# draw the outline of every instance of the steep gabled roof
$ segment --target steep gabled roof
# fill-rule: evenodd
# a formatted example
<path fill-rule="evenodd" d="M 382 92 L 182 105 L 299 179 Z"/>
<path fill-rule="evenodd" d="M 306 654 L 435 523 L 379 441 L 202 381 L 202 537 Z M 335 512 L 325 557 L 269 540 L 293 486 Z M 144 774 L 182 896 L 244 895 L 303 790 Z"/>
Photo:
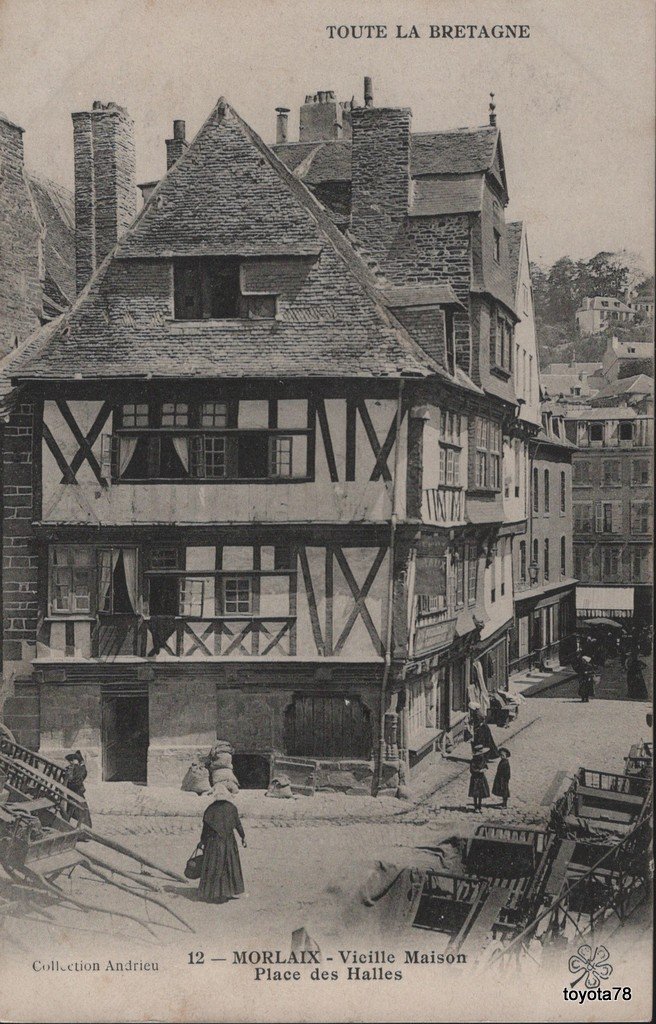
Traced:
<path fill-rule="evenodd" d="M 143 210 L 79 296 L 71 310 L 32 337 L 11 369 L 13 380 L 130 377 L 302 377 L 439 376 L 453 381 L 415 342 L 384 305 L 376 291 L 377 281 L 340 231 L 331 222 L 314 196 L 274 155 L 222 98 L 191 144 L 153 192 Z M 275 320 L 211 320 L 192 322 L 171 320 L 169 289 L 156 289 L 144 297 L 134 289 L 132 260 L 202 252 L 254 256 L 282 255 L 304 257 L 307 270 L 297 292 Z"/>
<path fill-rule="evenodd" d="M 75 295 L 75 234 L 74 201 L 72 193 L 62 186 L 45 178 L 28 173 L 29 186 L 41 220 L 45 228 L 44 258 L 46 273 L 45 292 L 47 297 L 59 305 L 71 303 Z"/>

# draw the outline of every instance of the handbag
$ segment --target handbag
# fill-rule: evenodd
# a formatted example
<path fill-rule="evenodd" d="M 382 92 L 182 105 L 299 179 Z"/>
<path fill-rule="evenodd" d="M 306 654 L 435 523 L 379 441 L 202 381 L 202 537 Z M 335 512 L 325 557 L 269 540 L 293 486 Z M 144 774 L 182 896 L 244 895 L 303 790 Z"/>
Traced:
<path fill-rule="evenodd" d="M 201 877 L 204 854 L 204 847 L 199 843 L 191 856 L 187 861 L 184 871 L 184 876 L 190 880 L 197 880 Z"/>

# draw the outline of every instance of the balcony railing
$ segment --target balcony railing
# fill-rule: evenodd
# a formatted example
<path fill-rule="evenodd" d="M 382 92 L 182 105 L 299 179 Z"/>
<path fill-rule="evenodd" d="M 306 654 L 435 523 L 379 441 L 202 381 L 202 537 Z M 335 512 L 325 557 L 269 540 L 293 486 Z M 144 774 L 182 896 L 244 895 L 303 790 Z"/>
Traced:
<path fill-rule="evenodd" d="M 465 505 L 464 490 L 458 486 L 442 485 L 436 488 L 430 488 L 424 489 L 423 513 L 426 520 L 432 522 L 453 524 L 464 521 Z"/>
<path fill-rule="evenodd" d="M 146 658 L 165 657 L 183 658 L 296 656 L 296 618 L 292 616 L 224 616 L 200 617 L 157 616 L 144 617 L 116 615 L 103 617 L 91 627 L 91 652 L 93 657 L 107 660 L 128 655 Z"/>

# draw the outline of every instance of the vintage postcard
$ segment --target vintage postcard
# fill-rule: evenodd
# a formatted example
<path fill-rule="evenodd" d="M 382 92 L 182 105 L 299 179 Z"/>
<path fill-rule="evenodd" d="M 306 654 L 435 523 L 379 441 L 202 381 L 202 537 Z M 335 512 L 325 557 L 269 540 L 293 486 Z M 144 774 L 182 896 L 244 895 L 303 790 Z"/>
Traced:
<path fill-rule="evenodd" d="M 0 539 L 2 545 L 0 732 L 0 1020 L 4 1022 L 369 1022 L 648 1021 L 652 1017 L 654 310 L 654 4 L 643 0 L 1 0 L 0 13 Z"/>

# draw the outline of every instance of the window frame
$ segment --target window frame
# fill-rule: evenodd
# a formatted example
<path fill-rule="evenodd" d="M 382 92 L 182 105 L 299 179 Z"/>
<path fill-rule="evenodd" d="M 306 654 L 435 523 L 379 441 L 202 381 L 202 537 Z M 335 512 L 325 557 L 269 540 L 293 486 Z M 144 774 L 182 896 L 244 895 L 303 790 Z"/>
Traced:
<path fill-rule="evenodd" d="M 94 546 L 89 545 L 69 544 L 54 544 L 49 546 L 48 561 L 48 617 L 60 619 L 89 619 L 95 617 L 97 597 L 97 566 Z M 68 607 L 57 607 L 57 589 L 63 585 L 57 581 L 68 577 Z M 57 552 L 66 552 L 66 561 L 56 562 Z M 80 605 L 79 599 L 83 593 L 87 598 L 85 607 Z M 88 560 L 84 562 L 74 560 L 83 553 Z M 82 579 L 86 577 L 86 585 L 77 589 Z"/>
<path fill-rule="evenodd" d="M 250 618 L 254 615 L 253 602 L 254 591 L 253 582 L 253 577 L 247 574 L 237 573 L 233 575 L 223 577 L 220 587 L 222 616 L 230 618 Z M 235 596 L 228 597 L 228 587 L 235 584 Z M 248 600 L 244 602 L 239 593 L 245 589 L 247 590 Z M 240 607 L 241 602 L 247 604 L 245 609 Z M 234 604 L 235 608 L 229 608 L 229 604 Z"/>

